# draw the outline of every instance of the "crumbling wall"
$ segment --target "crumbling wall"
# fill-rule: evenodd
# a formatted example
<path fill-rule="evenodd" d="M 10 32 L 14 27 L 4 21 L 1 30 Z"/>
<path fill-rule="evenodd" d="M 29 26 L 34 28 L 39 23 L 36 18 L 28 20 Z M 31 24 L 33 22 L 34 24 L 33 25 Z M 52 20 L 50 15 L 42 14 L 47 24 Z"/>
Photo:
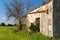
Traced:
<path fill-rule="evenodd" d="M 60 0 L 53 0 L 53 19 L 54 25 L 53 23 L 54 29 L 54 35 L 55 37 L 60 36 Z"/>
<path fill-rule="evenodd" d="M 40 32 L 44 34 L 45 35 L 52 37 L 53 37 L 53 5 L 51 0 L 46 6 L 45 4 L 45 9 L 46 7 L 45 12 L 43 12 L 41 13 L 40 22 Z"/>

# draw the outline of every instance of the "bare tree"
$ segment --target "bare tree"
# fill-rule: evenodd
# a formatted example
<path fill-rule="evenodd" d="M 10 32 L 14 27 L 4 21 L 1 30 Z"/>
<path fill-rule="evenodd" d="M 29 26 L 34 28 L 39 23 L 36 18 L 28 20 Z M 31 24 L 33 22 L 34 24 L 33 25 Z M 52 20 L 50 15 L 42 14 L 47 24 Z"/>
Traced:
<path fill-rule="evenodd" d="M 9 19 L 13 17 L 14 19 L 15 17 L 15 21 L 16 19 L 19 23 L 19 29 L 22 30 L 22 23 L 25 19 L 27 16 L 28 11 L 29 11 L 31 6 L 32 6 L 31 2 L 28 0 L 26 0 L 25 5 L 23 2 L 19 2 L 16 0 L 12 0 L 14 1 L 9 4 L 6 4 L 7 13 L 6 14 Z M 26 9 L 26 13 L 25 11 Z"/>

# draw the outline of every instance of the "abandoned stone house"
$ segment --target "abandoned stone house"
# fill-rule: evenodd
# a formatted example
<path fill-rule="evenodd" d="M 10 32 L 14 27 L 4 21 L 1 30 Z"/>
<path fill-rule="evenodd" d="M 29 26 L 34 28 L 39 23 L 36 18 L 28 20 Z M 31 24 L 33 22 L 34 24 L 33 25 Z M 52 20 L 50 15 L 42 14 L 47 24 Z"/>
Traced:
<path fill-rule="evenodd" d="M 40 34 L 41 33 L 48 36 L 52 37 L 55 36 L 59 36 L 60 32 L 60 7 L 59 9 L 60 5 L 59 4 L 60 0 L 49 0 L 49 1 L 43 4 L 37 8 L 31 11 L 27 14 L 27 19 L 29 20 L 29 24 L 30 26 L 32 22 L 33 24 L 38 17 L 40 21 L 40 27 L 39 25 L 40 30 Z"/>

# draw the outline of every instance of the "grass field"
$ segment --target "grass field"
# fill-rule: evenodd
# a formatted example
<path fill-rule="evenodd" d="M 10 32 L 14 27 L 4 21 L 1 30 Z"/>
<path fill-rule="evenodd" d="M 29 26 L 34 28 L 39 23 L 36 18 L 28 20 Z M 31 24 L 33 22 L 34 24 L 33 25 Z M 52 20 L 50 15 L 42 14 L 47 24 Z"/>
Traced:
<path fill-rule="evenodd" d="M 4 26 L 0 26 L 0 40 L 53 40 L 50 38 L 45 36 L 40 34 L 41 33 L 35 32 L 37 33 L 31 33 L 23 32 L 25 31 L 14 32 L 14 28 L 16 27 L 9 26 L 11 27 L 6 26 L 8 27 Z"/>

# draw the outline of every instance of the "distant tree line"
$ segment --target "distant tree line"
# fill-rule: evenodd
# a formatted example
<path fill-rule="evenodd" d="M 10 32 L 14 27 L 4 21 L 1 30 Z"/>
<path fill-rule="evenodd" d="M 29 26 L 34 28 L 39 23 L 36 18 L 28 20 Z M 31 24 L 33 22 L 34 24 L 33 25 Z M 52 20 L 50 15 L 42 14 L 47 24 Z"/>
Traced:
<path fill-rule="evenodd" d="M 8 24 L 6 25 L 3 21 L 1 24 L 0 22 L 0 26 L 16 26 L 16 24 Z"/>

